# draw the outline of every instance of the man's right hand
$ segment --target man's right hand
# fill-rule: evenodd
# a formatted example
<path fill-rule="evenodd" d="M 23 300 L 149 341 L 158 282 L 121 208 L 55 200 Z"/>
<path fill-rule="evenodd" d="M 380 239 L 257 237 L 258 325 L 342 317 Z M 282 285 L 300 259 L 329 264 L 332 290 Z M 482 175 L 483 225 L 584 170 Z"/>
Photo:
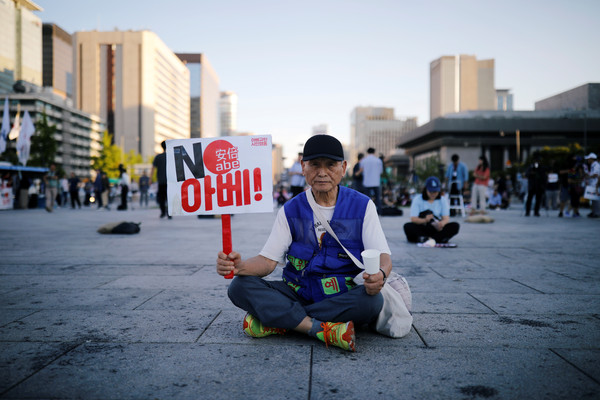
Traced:
<path fill-rule="evenodd" d="M 233 251 L 227 255 L 221 251 L 218 254 L 216 269 L 218 274 L 222 276 L 226 276 L 232 272 L 236 275 L 238 271 L 236 267 L 241 263 L 241 256 L 238 252 Z"/>

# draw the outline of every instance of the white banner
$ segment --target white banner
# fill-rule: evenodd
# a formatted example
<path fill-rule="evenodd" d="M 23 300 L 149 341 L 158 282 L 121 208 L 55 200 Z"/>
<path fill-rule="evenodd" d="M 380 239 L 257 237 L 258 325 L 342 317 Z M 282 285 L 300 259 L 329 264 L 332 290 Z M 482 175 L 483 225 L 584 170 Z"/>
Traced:
<path fill-rule="evenodd" d="M 271 136 L 247 136 L 167 140 L 166 145 L 168 215 L 225 214 L 264 212 L 272 212 L 273 207 L 272 188 L 272 151 Z"/>

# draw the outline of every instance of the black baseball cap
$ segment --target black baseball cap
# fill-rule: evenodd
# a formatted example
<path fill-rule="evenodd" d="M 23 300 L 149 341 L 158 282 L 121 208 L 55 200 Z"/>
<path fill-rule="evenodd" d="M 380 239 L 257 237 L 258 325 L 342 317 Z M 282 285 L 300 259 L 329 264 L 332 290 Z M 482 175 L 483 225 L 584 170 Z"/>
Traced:
<path fill-rule="evenodd" d="M 303 152 L 303 161 L 311 160 L 322 157 L 338 161 L 344 161 L 344 156 L 342 144 L 335 137 L 328 135 L 321 134 L 319 135 L 315 135 L 306 141 Z"/>

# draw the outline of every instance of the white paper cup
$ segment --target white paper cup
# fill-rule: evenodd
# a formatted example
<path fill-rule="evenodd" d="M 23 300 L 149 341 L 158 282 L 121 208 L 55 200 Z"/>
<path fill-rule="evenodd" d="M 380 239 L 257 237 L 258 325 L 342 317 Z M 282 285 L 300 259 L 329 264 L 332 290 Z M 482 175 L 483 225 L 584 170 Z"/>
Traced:
<path fill-rule="evenodd" d="M 365 272 L 372 275 L 378 273 L 380 268 L 380 251 L 375 249 L 366 249 L 361 254 L 365 268 Z"/>

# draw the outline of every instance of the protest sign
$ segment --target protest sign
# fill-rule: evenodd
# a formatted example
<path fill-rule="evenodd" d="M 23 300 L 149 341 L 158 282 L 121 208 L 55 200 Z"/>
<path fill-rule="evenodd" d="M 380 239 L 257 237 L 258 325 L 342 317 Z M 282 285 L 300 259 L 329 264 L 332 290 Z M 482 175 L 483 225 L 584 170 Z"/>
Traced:
<path fill-rule="evenodd" d="M 166 144 L 168 215 L 225 214 L 264 212 L 272 212 L 273 205 L 272 190 L 272 153 L 271 136 L 248 136 L 168 140 Z"/>

